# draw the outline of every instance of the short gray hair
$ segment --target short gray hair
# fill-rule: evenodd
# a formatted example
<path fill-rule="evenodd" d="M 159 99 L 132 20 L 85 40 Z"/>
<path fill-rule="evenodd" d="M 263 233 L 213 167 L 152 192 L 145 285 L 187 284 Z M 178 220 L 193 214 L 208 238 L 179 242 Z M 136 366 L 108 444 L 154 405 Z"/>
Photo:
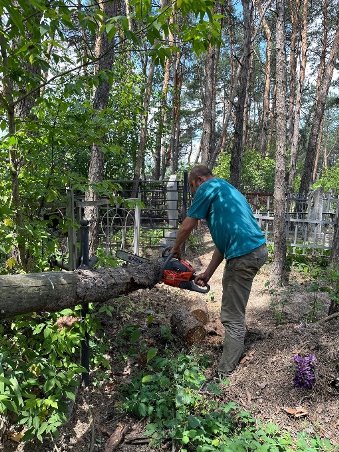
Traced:
<path fill-rule="evenodd" d="M 189 180 L 195 180 L 199 177 L 208 177 L 213 176 L 213 175 L 210 169 L 205 165 L 199 164 L 201 165 L 197 165 L 192 168 L 189 173 Z"/>

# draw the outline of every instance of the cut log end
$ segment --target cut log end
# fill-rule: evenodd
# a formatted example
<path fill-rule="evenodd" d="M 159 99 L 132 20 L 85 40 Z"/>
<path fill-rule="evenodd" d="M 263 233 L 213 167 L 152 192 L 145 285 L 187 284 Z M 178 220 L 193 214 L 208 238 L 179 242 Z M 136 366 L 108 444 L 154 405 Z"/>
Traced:
<path fill-rule="evenodd" d="M 174 312 L 171 317 L 171 323 L 172 331 L 186 343 L 186 344 L 191 345 L 195 344 L 200 343 L 205 339 L 206 335 L 206 331 L 202 322 L 193 317 L 190 312 L 182 309 Z"/>

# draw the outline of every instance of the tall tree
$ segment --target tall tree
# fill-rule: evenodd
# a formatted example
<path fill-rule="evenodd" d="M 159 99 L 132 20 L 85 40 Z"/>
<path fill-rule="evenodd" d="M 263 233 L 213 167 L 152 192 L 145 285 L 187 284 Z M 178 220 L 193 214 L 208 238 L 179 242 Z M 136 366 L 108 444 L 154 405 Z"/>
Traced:
<path fill-rule="evenodd" d="M 247 89 L 250 69 L 251 47 L 251 32 L 252 22 L 251 18 L 252 14 L 249 0 L 242 0 L 244 37 L 243 41 L 244 55 L 240 69 L 239 81 L 237 89 L 237 101 L 235 109 L 235 116 L 234 137 L 231 154 L 230 173 L 230 179 L 232 184 L 236 187 L 240 187 L 242 158 L 243 154 L 243 138 L 244 116 Z"/>
<path fill-rule="evenodd" d="M 300 0 L 290 0 L 289 4 L 290 8 L 291 20 L 291 27 L 290 50 L 289 73 L 289 98 L 288 113 L 288 144 L 289 146 L 292 140 L 293 127 L 294 113 L 295 109 L 297 76 L 297 65 L 300 45 L 299 44 L 299 25 L 300 21 L 299 17 L 300 11 Z"/>
<path fill-rule="evenodd" d="M 276 30 L 276 162 L 275 177 L 274 200 L 274 222 L 273 226 L 274 242 L 274 257 L 271 272 L 271 281 L 274 286 L 279 286 L 283 285 L 287 278 L 286 267 L 286 253 L 287 249 L 286 240 L 285 214 L 286 210 L 285 169 L 286 145 L 286 108 L 285 69 L 286 65 L 285 50 L 285 0 L 276 0 L 277 17 Z"/>
<path fill-rule="evenodd" d="M 201 163 L 205 165 L 209 161 L 214 144 L 215 139 L 216 99 L 217 68 L 218 64 L 219 52 L 218 46 L 212 45 L 210 43 L 205 60 L 205 76 L 203 104 L 203 117 L 202 132 L 200 146 L 200 153 Z"/>
<path fill-rule="evenodd" d="M 308 45 L 307 40 L 308 16 L 308 0 L 303 0 L 302 19 L 301 42 L 301 51 L 299 67 L 299 75 L 296 87 L 296 95 L 294 112 L 292 116 L 293 120 L 290 127 L 291 133 L 290 169 L 289 176 L 289 191 L 293 191 L 293 185 L 296 173 L 297 154 L 300 130 L 299 132 L 300 125 L 301 103 L 304 86 L 305 76 L 306 72 L 307 56 Z"/>
<path fill-rule="evenodd" d="M 211 155 L 215 146 L 216 111 L 217 78 L 220 53 L 220 43 L 214 44 L 209 43 L 205 60 L 204 83 L 203 108 L 203 117 L 202 132 L 200 144 L 200 153 L 201 163 L 206 164 L 211 160 Z M 223 14 L 224 8 L 221 1 L 217 0 L 214 8 L 215 12 L 219 12 Z M 223 20 L 221 23 L 221 30 L 223 26 Z"/>
<path fill-rule="evenodd" d="M 271 66 L 272 44 L 272 35 L 269 24 L 266 19 L 263 15 L 263 9 L 261 4 L 261 0 L 255 0 L 255 3 L 261 16 L 263 17 L 262 24 L 266 39 L 265 60 L 265 73 L 264 90 L 263 99 L 262 114 L 260 134 L 260 147 L 261 153 L 265 156 L 267 152 L 268 136 L 269 127 L 270 121 L 270 103 L 271 81 Z"/>
<path fill-rule="evenodd" d="M 327 62 L 322 63 L 325 69 L 318 85 L 316 95 L 315 104 L 313 108 L 313 115 L 311 128 L 309 136 L 308 143 L 301 181 L 300 189 L 300 193 L 307 194 L 313 181 L 313 176 L 318 140 L 320 133 L 320 129 L 324 114 L 326 101 L 333 76 L 334 66 L 339 53 L 339 20 L 337 16 L 337 21 L 335 33 L 334 35 L 330 52 Z"/>
<path fill-rule="evenodd" d="M 174 174 L 177 172 L 179 165 L 179 157 L 180 135 L 180 125 L 181 113 L 180 109 L 181 103 L 181 92 L 183 80 L 183 64 L 181 60 L 182 56 L 181 51 L 177 51 L 173 60 L 173 83 L 172 106 L 172 122 L 169 152 L 170 153 L 171 173 Z"/>
<path fill-rule="evenodd" d="M 155 180 L 159 180 L 164 174 L 165 170 L 161 170 L 165 168 L 166 148 L 166 138 L 165 130 L 167 125 L 168 115 L 167 101 L 168 95 L 170 76 L 170 71 L 172 64 L 172 55 L 166 57 L 164 65 L 162 87 L 160 96 L 159 109 L 157 116 L 158 118 L 158 126 L 156 136 L 154 159 L 154 167 L 153 176 Z M 163 40 L 167 40 L 169 47 L 173 47 L 174 43 L 174 38 L 171 29 L 173 27 L 175 15 L 173 10 L 168 22 L 169 28 L 168 38 L 164 33 Z M 160 3 L 162 8 L 166 7 L 168 4 L 168 0 L 162 0 Z"/>
<path fill-rule="evenodd" d="M 141 123 L 139 139 L 139 145 L 136 154 L 134 169 L 133 184 L 132 197 L 136 197 L 143 166 L 144 164 L 146 146 L 148 133 L 148 126 L 149 108 L 151 99 L 152 91 L 153 79 L 155 67 L 154 61 L 152 59 L 147 66 L 146 62 L 145 69 L 145 85 L 143 93 L 143 103 L 141 117 Z"/>
<path fill-rule="evenodd" d="M 216 162 L 218 155 L 225 150 L 227 139 L 229 126 L 233 110 L 234 100 L 236 96 L 242 62 L 244 58 L 244 53 L 242 53 L 239 61 L 237 64 L 234 55 L 235 38 L 234 33 L 235 28 L 234 13 L 232 2 L 228 0 L 226 8 L 226 16 L 223 22 L 225 28 L 229 35 L 229 55 L 230 79 L 227 87 L 224 88 L 223 113 L 222 126 L 219 138 L 211 153 L 209 161 L 209 165 L 212 169 Z"/>
<path fill-rule="evenodd" d="M 88 178 L 89 187 L 85 195 L 85 200 L 95 204 L 85 207 L 85 218 L 89 221 L 90 239 L 90 255 L 94 255 L 98 246 L 99 240 L 98 206 L 95 203 L 99 197 L 96 185 L 104 180 L 104 155 L 100 141 L 92 144 Z M 106 30 L 102 31 L 98 30 L 95 46 L 95 56 L 98 61 L 96 68 L 96 74 L 102 74 L 95 92 L 93 103 L 93 107 L 98 115 L 108 106 L 111 83 L 110 78 L 103 73 L 112 70 L 114 58 L 114 51 L 113 46 L 108 37 Z M 114 0 L 110 1 L 99 0 L 98 5 L 104 17 L 109 19 L 118 15 L 120 6 L 119 2 Z M 105 137 L 99 137 L 101 142 Z"/>

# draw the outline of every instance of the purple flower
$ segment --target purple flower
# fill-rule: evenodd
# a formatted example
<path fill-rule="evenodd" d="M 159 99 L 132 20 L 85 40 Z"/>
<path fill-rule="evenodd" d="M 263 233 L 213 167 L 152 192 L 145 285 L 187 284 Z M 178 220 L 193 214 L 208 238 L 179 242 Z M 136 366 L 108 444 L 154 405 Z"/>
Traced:
<path fill-rule="evenodd" d="M 294 361 L 296 364 L 296 368 L 294 380 L 294 386 L 300 388 L 311 389 L 315 383 L 315 366 L 316 360 L 315 355 L 311 354 L 312 355 L 302 356 L 298 354 L 293 357 Z"/>

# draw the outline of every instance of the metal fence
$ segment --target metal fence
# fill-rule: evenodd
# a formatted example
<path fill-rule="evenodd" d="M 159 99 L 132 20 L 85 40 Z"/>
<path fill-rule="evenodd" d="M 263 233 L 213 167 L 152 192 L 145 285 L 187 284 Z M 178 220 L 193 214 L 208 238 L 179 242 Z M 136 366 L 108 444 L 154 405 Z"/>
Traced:
<path fill-rule="evenodd" d="M 163 247 L 173 241 L 179 224 L 185 216 L 189 199 L 187 175 L 184 175 L 184 180 L 178 180 L 174 177 L 164 181 L 140 181 L 136 198 L 131 197 L 133 193 L 131 181 L 113 181 L 117 189 L 110 198 L 104 198 L 94 202 L 98 209 L 99 225 L 99 235 L 101 246 L 113 255 L 117 249 L 124 249 L 139 254 L 151 253 L 154 248 Z M 94 205 L 85 201 L 83 194 L 77 194 L 70 202 L 74 207 L 74 221 L 79 223 L 84 214 L 84 210 L 87 205 Z"/>
<path fill-rule="evenodd" d="M 132 190 L 131 181 L 114 181 L 119 188 L 112 198 L 118 200 L 112 203 L 109 199 L 102 199 L 97 202 L 99 212 L 100 240 L 101 244 L 106 250 L 114 255 L 116 249 L 125 249 L 140 254 L 151 254 L 154 249 L 172 243 L 179 224 L 185 216 L 190 203 L 187 179 L 186 174 L 184 179 L 178 181 L 173 177 L 165 181 L 143 181 L 139 183 L 138 198 L 131 198 Z M 291 246 L 294 252 L 322 255 L 327 254 L 333 243 L 334 229 L 339 203 L 339 196 L 329 193 L 324 193 L 320 190 L 316 190 L 307 197 L 303 198 L 292 196 L 287 197 L 286 228 L 287 243 Z M 274 200 L 272 193 L 244 193 L 252 208 L 255 216 L 265 234 L 268 243 L 273 243 Z M 84 208 L 86 204 L 82 196 L 75 196 L 74 201 L 75 210 L 74 221 L 79 222 L 82 217 Z"/>
<path fill-rule="evenodd" d="M 287 197 L 286 230 L 287 244 L 292 247 L 294 253 L 299 252 L 303 254 L 324 255 L 332 248 L 333 242 L 335 222 L 338 215 L 339 201 L 339 196 L 331 193 L 323 193 L 322 190 L 316 190 L 305 197 L 301 197 L 294 195 Z M 252 206 L 254 214 L 265 234 L 268 243 L 273 243 L 274 200 L 272 194 L 250 193 L 246 195 L 249 202 Z"/>

